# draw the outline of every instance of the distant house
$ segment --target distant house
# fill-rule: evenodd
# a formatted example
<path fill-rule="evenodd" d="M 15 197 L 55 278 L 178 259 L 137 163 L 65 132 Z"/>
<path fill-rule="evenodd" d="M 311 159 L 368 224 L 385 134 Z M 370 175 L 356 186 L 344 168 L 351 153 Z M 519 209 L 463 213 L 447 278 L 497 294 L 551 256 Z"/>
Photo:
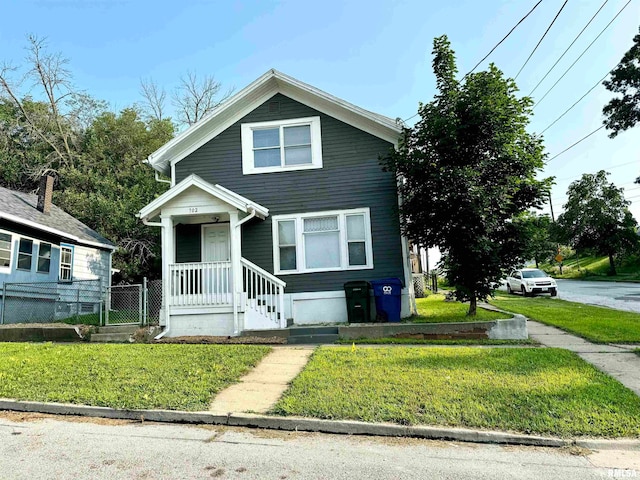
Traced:
<path fill-rule="evenodd" d="M 393 277 L 402 280 L 402 317 L 412 314 L 413 296 L 407 239 L 401 236 L 396 178 L 381 167 L 380 158 L 396 146 L 402 130 L 394 119 L 367 111 L 272 69 L 151 155 L 147 161 L 153 168 L 171 177 L 171 188 L 140 211 L 139 216 L 146 224 L 161 227 L 164 302 L 161 319 L 167 336 L 192 335 L 240 335 L 244 330 L 281 328 L 292 322 L 297 325 L 347 322 L 344 283 Z"/>
<path fill-rule="evenodd" d="M 99 280 L 103 289 L 110 285 L 112 254 L 116 248 L 114 244 L 61 209 L 52 204 L 53 177 L 43 177 L 38 194 L 27 194 L 0 187 L 0 297 L 5 289 L 3 284 L 22 283 L 39 283 L 46 282 L 62 284 L 69 284 L 81 280 Z M 4 297 L 0 302 L 0 306 L 4 305 Z"/>

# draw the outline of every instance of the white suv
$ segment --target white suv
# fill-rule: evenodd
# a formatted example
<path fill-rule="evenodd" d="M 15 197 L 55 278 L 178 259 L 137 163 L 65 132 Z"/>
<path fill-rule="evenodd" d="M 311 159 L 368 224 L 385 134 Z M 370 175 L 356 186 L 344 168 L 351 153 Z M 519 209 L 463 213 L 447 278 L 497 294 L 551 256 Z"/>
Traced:
<path fill-rule="evenodd" d="M 553 297 L 557 296 L 557 284 L 555 280 L 539 269 L 523 268 L 512 272 L 506 279 L 507 291 L 511 294 L 517 292 L 521 292 L 523 296 L 534 296 L 535 294 L 548 293 Z"/>

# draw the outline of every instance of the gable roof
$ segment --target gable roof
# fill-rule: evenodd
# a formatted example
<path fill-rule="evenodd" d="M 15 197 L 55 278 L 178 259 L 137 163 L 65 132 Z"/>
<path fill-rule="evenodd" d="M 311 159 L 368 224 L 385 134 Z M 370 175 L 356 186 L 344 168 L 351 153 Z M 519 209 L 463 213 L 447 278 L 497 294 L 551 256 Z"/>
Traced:
<path fill-rule="evenodd" d="M 396 145 L 402 128 L 394 119 L 363 109 L 276 70 L 272 69 L 263 75 L 226 101 L 204 118 L 184 131 L 148 157 L 147 162 L 158 171 L 169 175 L 170 167 L 212 139 L 273 96 L 279 93 L 362 130 Z"/>
<path fill-rule="evenodd" d="M 0 218 L 67 238 L 78 243 L 114 251 L 117 247 L 111 242 L 75 218 L 53 204 L 49 214 L 44 214 L 37 209 L 38 196 L 34 194 L 29 194 L 0 187 Z"/>
<path fill-rule="evenodd" d="M 213 185 L 195 174 L 191 174 L 178 184 L 168 190 L 138 212 L 138 217 L 145 219 L 150 219 L 157 215 L 162 207 L 164 205 L 191 187 L 195 187 L 246 213 L 251 210 L 255 210 L 257 216 L 263 219 L 268 216 L 269 209 L 217 184 Z"/>

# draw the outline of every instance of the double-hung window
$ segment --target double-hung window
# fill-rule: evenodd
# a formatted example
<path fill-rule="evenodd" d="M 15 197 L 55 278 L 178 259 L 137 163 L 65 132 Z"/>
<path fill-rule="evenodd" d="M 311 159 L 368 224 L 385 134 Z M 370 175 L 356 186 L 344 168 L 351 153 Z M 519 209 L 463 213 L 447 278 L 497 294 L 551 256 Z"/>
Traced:
<path fill-rule="evenodd" d="M 23 270 L 31 270 L 33 254 L 33 241 L 29 239 L 21 238 L 19 243 L 19 247 L 17 268 Z"/>
<path fill-rule="evenodd" d="M 52 245 L 48 243 L 40 243 L 38 251 L 37 268 L 37 272 L 42 273 L 50 273 L 51 251 Z"/>
<path fill-rule="evenodd" d="M 68 245 L 63 244 L 60 248 L 60 260 L 59 277 L 60 281 L 70 282 L 72 281 L 73 259 L 73 247 Z"/>
<path fill-rule="evenodd" d="M 252 174 L 320 168 L 322 167 L 322 153 L 320 133 L 320 117 L 310 117 L 297 119 L 241 124 L 243 174 Z"/>
<path fill-rule="evenodd" d="M 12 251 L 12 235 L 4 232 L 0 232 L 0 272 L 6 273 L 10 272 L 11 265 Z"/>
<path fill-rule="evenodd" d="M 273 221 L 275 274 L 281 274 L 364 269 L 373 268 L 373 258 L 369 208 L 352 210 L 310 213 L 306 214 L 274 216 Z"/>

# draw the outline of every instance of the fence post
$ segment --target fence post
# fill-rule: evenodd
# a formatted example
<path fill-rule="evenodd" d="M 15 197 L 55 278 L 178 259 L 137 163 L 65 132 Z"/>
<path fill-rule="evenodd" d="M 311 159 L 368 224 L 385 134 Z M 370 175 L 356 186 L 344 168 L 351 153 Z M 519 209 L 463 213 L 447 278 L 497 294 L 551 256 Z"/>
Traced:
<path fill-rule="evenodd" d="M 142 324 L 147 326 L 148 316 L 148 281 L 146 276 L 143 277 L 142 296 L 142 300 L 143 304 L 142 309 L 143 309 L 142 314 Z"/>
<path fill-rule="evenodd" d="M 0 320 L 0 324 L 4 324 L 5 317 L 6 303 L 6 283 L 3 283 L 3 288 L 2 307 L 2 311 Z"/>
<path fill-rule="evenodd" d="M 111 288 L 109 285 L 106 290 L 105 314 L 105 326 L 109 325 L 109 311 L 111 304 Z"/>

